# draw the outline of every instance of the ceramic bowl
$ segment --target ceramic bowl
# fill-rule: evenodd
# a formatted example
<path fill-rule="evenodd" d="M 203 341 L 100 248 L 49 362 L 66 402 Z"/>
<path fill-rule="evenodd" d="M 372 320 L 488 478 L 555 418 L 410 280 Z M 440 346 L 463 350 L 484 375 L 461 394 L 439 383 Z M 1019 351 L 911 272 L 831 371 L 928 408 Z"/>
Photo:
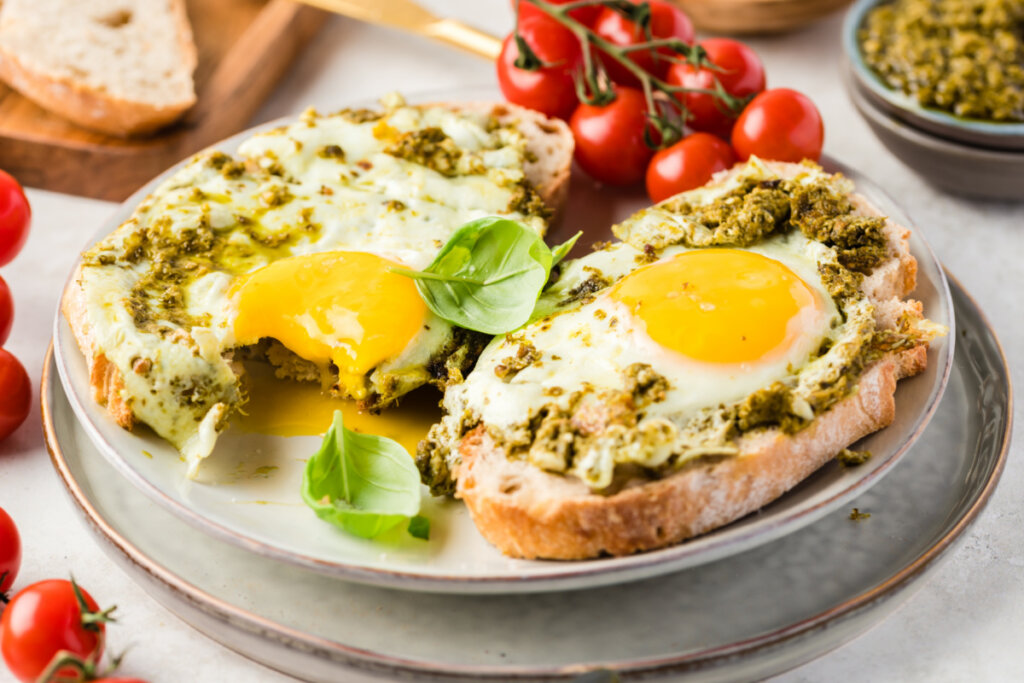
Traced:
<path fill-rule="evenodd" d="M 691 17 L 697 27 L 704 31 L 732 34 L 761 34 L 776 33 L 795 29 L 819 19 L 848 4 L 851 0 L 672 0 Z"/>
<path fill-rule="evenodd" d="M 1001 151 L 955 142 L 919 129 L 884 110 L 850 81 L 854 76 L 847 74 L 848 93 L 854 105 L 879 139 L 900 161 L 931 183 L 953 194 L 979 198 L 1024 201 L 1024 151 Z"/>
<path fill-rule="evenodd" d="M 857 35 L 869 11 L 886 0 L 860 0 L 848 11 L 843 28 L 843 47 L 853 79 L 852 86 L 879 111 L 934 136 L 976 147 L 983 147 L 999 151 L 1019 150 L 1024 154 L 1024 123 L 1003 123 L 959 117 L 941 110 L 923 107 L 912 97 L 891 88 L 868 66 L 863 57 Z"/>

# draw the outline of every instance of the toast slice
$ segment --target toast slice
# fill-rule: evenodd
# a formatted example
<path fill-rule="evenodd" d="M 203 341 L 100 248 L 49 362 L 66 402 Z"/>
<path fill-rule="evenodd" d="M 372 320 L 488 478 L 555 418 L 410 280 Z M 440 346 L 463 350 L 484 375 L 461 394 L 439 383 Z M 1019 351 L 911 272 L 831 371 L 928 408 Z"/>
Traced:
<path fill-rule="evenodd" d="M 204 343 L 196 330 L 180 329 L 160 337 L 162 357 L 176 356 L 191 368 L 192 376 L 216 378 L 216 384 L 224 389 L 219 400 L 210 400 L 193 414 L 180 404 L 173 418 L 184 425 L 176 441 L 144 414 L 145 393 L 139 379 L 153 370 L 142 347 L 130 353 L 123 347 L 144 338 L 155 343 L 154 335 L 146 335 L 131 327 L 132 314 L 123 310 L 126 296 L 117 290 L 103 298 L 87 294 L 83 273 L 84 264 L 80 264 L 62 298 L 62 311 L 88 363 L 90 387 L 94 398 L 119 426 L 129 430 L 139 421 L 147 423 L 181 450 L 189 462 L 189 476 L 196 476 L 199 461 L 211 452 L 218 432 L 223 428 L 230 414 L 244 399 L 239 390 L 239 367 L 232 362 L 232 348 L 209 351 L 204 347 L 210 343 L 208 330 L 202 330 Z M 525 138 L 523 175 L 547 207 L 544 213 L 557 212 L 566 195 L 573 149 L 572 135 L 565 123 L 516 106 L 480 103 L 470 107 L 522 132 Z M 167 218 L 160 209 L 163 196 L 178 193 L 173 203 L 191 199 L 196 177 L 212 177 L 219 182 L 228 177 L 232 186 L 240 187 L 251 174 L 279 184 L 279 173 L 300 172 L 306 162 L 298 161 L 293 165 L 287 157 L 269 153 L 245 162 L 255 170 L 243 170 L 243 164 L 220 153 L 200 154 L 147 198 L 127 222 L 105 240 L 111 249 L 121 250 L 122 241 L 140 226 L 153 225 Z M 456 330 L 443 366 L 429 369 L 434 378 L 460 375 L 471 366 L 483 344 Z M 109 311 L 115 311 L 127 324 L 128 338 L 110 346 Z M 292 144 L 280 128 L 262 137 L 267 144 Z M 260 165 L 268 160 L 288 170 L 260 170 Z M 244 214 L 244 207 L 219 208 L 225 215 Z M 316 180 L 319 195 L 333 195 L 334 190 Z M 92 251 L 105 248 L 103 242 L 85 255 L 95 263 L 98 257 Z M 437 105 L 454 111 L 465 105 Z M 310 119 L 305 118 L 296 126 L 305 130 Z M 258 216 L 264 216 L 268 207 L 259 205 Z M 302 360 L 288 352 L 289 362 Z M 331 248 L 345 248 L 344 242 L 337 242 Z M 352 114 L 369 116 L 373 113 L 361 111 Z M 291 177 L 290 182 L 301 183 L 302 178 Z M 441 244 L 432 242 L 430 249 L 439 249 Z M 448 226 L 453 233 L 458 225 Z"/>
<path fill-rule="evenodd" d="M 5 0 L 0 8 L 0 77 L 12 87 L 45 108 L 83 127 L 118 136 L 137 135 L 152 132 L 176 120 L 196 102 L 192 75 L 198 58 L 183 0 Z"/>
<path fill-rule="evenodd" d="M 889 340 L 864 360 L 863 370 L 850 376 L 855 385 L 795 429 L 770 421 L 734 432 L 703 453 L 673 464 L 664 454 L 653 469 L 617 464 L 614 484 L 597 491 L 560 460 L 534 459 L 536 447 L 554 428 L 558 430 L 552 449 L 561 455 L 588 442 L 581 435 L 608 434 L 651 410 L 650 405 L 620 391 L 608 399 L 586 387 L 559 385 L 558 397 L 577 390 L 598 400 L 577 402 L 564 414 L 551 402 L 529 417 L 499 382 L 484 393 L 470 389 L 450 390 L 444 405 L 447 415 L 421 446 L 418 461 L 427 483 L 443 491 L 436 470 L 445 468 L 454 480 L 454 494 L 466 504 L 480 533 L 506 555 L 525 558 L 582 559 L 606 555 L 620 556 L 671 545 L 729 523 L 776 499 L 860 438 L 891 423 L 895 414 L 894 394 L 898 380 L 921 372 L 926 366 L 928 340 L 940 331 L 922 318 L 921 303 L 903 298 L 915 288 L 917 265 L 907 246 L 908 230 L 887 219 L 881 225 L 885 258 L 854 278 L 873 329 L 871 340 Z M 719 196 L 727 185 L 751 169 L 747 164 L 719 175 L 704 189 L 671 199 L 613 228 L 617 236 L 631 245 L 640 261 L 679 236 L 673 230 L 693 230 L 691 222 L 672 219 L 679 206 Z M 766 186 L 807 174 L 807 166 L 754 161 Z M 488 423 L 470 397 L 484 395 L 487 406 L 503 405 L 501 417 L 518 410 L 527 418 L 511 427 Z M 499 373 L 494 358 L 509 355 L 493 346 L 485 352 L 465 384 L 481 383 L 476 373 Z M 852 216 L 877 217 L 881 214 L 862 197 L 851 193 Z M 538 344 L 528 355 L 546 364 L 558 359 Z M 577 285 L 570 291 L 584 291 L 590 297 L 611 282 L 585 287 Z M 698 227 L 689 237 L 697 241 L 713 234 Z M 553 316 L 537 321 L 534 326 L 552 325 Z M 535 343 L 527 327 L 522 338 Z M 569 353 L 564 343 L 556 352 Z"/>

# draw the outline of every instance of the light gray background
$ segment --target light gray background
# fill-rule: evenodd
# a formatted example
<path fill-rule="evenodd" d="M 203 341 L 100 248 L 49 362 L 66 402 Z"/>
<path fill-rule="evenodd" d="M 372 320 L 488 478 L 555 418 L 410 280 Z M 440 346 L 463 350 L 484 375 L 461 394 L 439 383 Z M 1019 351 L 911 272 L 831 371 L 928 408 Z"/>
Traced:
<path fill-rule="evenodd" d="M 784 682 L 835 680 L 910 681 L 1014 680 L 1024 678 L 1024 513 L 1020 501 L 1024 491 L 1020 444 L 1013 446 L 1002 483 L 966 542 L 895 615 L 847 646 L 777 679 Z M 881 147 L 849 104 L 839 77 L 841 17 L 835 16 L 798 33 L 749 41 L 766 63 L 770 87 L 789 86 L 809 94 L 825 116 L 827 153 L 869 175 L 903 206 L 943 261 L 987 312 L 1008 354 L 1015 384 L 1022 387 L 1024 315 L 1021 280 L 1024 276 L 1024 204 L 974 202 L 944 195 L 924 183 Z M 46 578 L 73 575 L 104 605 L 118 603 L 119 623 L 108 632 L 111 651 L 130 648 L 121 673 L 153 681 L 291 681 L 244 659 L 195 632 L 148 597 L 102 554 L 77 520 L 48 461 L 37 408 L 26 423 L 0 446 L 0 505 L 14 517 L 23 536 L 24 556 L 18 587 Z M 326 111 L 346 100 L 374 97 L 389 89 L 412 91 L 494 83 L 492 64 L 436 44 L 344 19 L 332 19 L 306 51 L 253 123 L 297 112 L 310 104 Z M 24 253 L 1 273 L 15 294 L 16 320 L 8 348 L 22 360 L 37 385 L 60 289 L 80 248 L 114 208 L 112 204 L 29 189 L 34 214 L 32 233 Z M 504 34 L 512 24 L 506 0 L 436 0 L 424 4 L 496 34 Z"/>

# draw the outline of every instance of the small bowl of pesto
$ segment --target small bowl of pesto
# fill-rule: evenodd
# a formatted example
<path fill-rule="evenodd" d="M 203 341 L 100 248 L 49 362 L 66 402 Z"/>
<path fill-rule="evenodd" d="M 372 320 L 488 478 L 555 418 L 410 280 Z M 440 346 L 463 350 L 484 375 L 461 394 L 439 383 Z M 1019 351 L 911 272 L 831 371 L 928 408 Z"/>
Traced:
<path fill-rule="evenodd" d="M 1024 150 L 1024 0 L 859 0 L 849 12 L 842 33 L 854 88 L 878 109 L 917 129 L 952 141 L 995 150 Z"/>

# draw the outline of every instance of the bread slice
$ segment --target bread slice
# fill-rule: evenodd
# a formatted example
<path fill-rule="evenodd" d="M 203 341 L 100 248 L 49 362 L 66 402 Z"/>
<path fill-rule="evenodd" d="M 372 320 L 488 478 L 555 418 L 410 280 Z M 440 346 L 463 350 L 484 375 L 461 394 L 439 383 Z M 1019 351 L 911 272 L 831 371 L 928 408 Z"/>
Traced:
<path fill-rule="evenodd" d="M 788 435 L 778 428 L 760 428 L 743 434 L 737 441 L 738 455 L 696 458 L 660 478 L 634 477 L 611 495 L 592 491 L 581 479 L 540 469 L 521 457 L 509 457 L 483 422 L 463 437 L 457 448 L 461 460 L 455 467 L 456 493 L 466 504 L 481 534 L 505 554 L 521 558 L 582 559 L 606 555 L 620 556 L 671 545 L 729 523 L 760 508 L 789 490 L 858 439 L 890 424 L 895 416 L 894 393 L 898 379 L 922 372 L 927 362 L 927 342 L 886 353 L 863 370 L 854 393 L 840 400 L 799 431 Z M 890 258 L 865 276 L 859 288 L 874 307 L 876 330 L 896 329 L 902 318 L 921 319 L 921 303 L 902 299 L 915 288 L 917 265 L 907 246 L 908 230 L 888 219 L 884 228 Z M 785 179 L 806 170 L 797 165 L 770 163 L 770 167 Z M 861 196 L 850 197 L 859 214 L 872 216 L 881 214 Z M 738 170 L 719 175 L 713 182 L 724 183 Z M 587 425 L 591 433 L 602 433 L 602 425 Z M 489 395 L 491 402 L 502 397 Z"/>
<path fill-rule="evenodd" d="M 532 159 L 524 168 L 526 178 L 551 210 L 556 213 L 560 210 L 568 193 L 569 173 L 573 155 L 573 136 L 567 125 L 562 121 L 548 118 L 536 112 L 513 105 L 490 103 L 478 103 L 468 107 L 478 111 L 486 111 L 504 123 L 514 123 L 527 137 L 526 145 Z M 129 368 L 119 367 L 110 361 L 99 343 L 100 336 L 93 328 L 92 318 L 87 309 L 86 293 L 81 285 L 81 264 L 62 295 L 62 311 L 88 364 L 90 389 L 95 401 L 104 406 L 112 419 L 123 428 L 132 429 L 138 419 L 132 408 L 133 397 L 125 390 L 124 372 L 144 372 L 143 368 Z M 441 104 L 456 110 L 466 108 L 466 104 Z M 222 415 L 217 415 L 210 423 L 219 422 Z"/>
<path fill-rule="evenodd" d="M 198 58 L 183 0 L 5 0 L 0 8 L 0 78 L 39 105 L 83 127 L 118 136 L 146 134 L 173 122 L 196 102 L 192 74 Z"/>

